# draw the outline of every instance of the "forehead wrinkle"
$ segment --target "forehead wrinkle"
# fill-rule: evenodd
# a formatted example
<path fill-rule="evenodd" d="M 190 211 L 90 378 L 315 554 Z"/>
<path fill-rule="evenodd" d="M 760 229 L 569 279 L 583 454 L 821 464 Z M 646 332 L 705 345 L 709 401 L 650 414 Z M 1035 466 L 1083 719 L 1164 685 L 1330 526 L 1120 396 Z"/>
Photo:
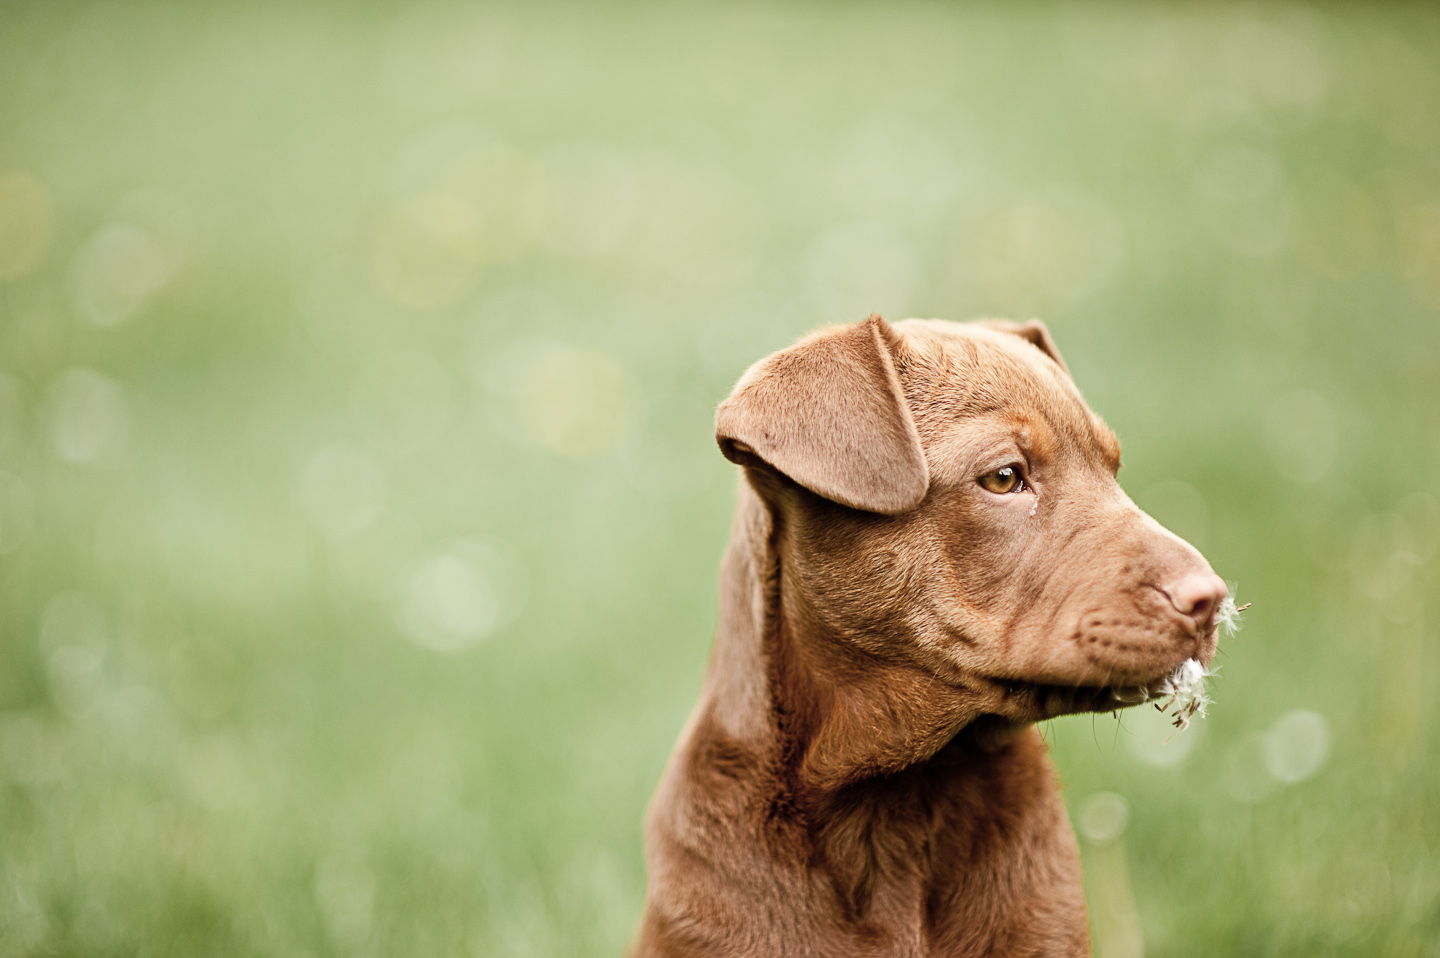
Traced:
<path fill-rule="evenodd" d="M 926 446 L 927 457 L 932 461 L 932 479 L 944 474 L 959 474 L 971 468 L 980 456 L 1016 439 L 1013 426 L 1004 415 L 988 414 L 964 420 L 955 420 L 948 424 L 950 428 L 937 434 Z"/>
<path fill-rule="evenodd" d="M 1006 417 L 1023 451 L 1029 455 L 1044 460 L 1052 459 L 1056 455 L 1057 449 L 1056 434 L 1044 417 L 1036 415 L 1031 410 L 1017 410 Z"/>
<path fill-rule="evenodd" d="M 1054 457 L 1064 445 L 1097 455 L 1113 469 L 1118 466 L 1119 445 L 1112 432 L 1086 405 L 1072 381 L 1051 364 L 1031 355 L 1032 347 L 1017 340 L 1012 350 L 1006 340 L 975 339 L 965 335 L 907 334 L 896 357 L 897 371 L 923 444 L 948 460 L 958 452 L 953 443 L 957 421 L 983 429 L 983 425 L 1005 422 L 1012 437 L 1022 428 L 1029 432 L 1030 451 L 1044 458 Z"/>
<path fill-rule="evenodd" d="M 939 439 L 958 416 L 984 414 L 984 403 L 975 403 L 975 391 L 980 378 L 978 349 L 968 340 L 956 338 L 941 342 L 931 337 L 907 336 L 904 349 L 896 357 L 897 373 L 923 443 Z"/>
<path fill-rule="evenodd" d="M 995 349 L 997 363 L 1019 389 L 1012 388 L 1007 394 L 1004 379 L 977 391 L 977 395 L 986 394 L 998 407 L 1011 410 L 1010 414 L 1044 426 L 1043 450 L 1038 445 L 1034 451 L 1048 457 L 1058 454 L 1062 445 L 1095 453 L 1108 460 L 1108 445 L 1116 445 L 1113 437 L 1089 408 L 1072 380 L 1051 363 L 1042 362 L 1020 346 L 1015 351 Z"/>

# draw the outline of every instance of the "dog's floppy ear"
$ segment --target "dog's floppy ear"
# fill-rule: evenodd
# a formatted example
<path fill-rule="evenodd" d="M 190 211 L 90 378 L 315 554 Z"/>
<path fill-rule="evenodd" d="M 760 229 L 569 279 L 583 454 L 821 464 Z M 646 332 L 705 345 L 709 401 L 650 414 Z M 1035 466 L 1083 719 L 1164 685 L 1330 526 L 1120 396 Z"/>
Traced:
<path fill-rule="evenodd" d="M 1044 323 L 1036 318 L 1023 323 L 1018 323 L 1002 320 L 987 320 L 983 324 L 996 330 L 1013 334 L 1031 343 L 1053 360 L 1068 377 L 1068 368 Z"/>
<path fill-rule="evenodd" d="M 909 511 L 923 499 L 928 488 L 928 470 L 917 431 L 898 378 L 891 350 L 899 335 L 878 315 L 865 321 L 810 337 L 751 366 L 716 413 L 716 438 L 724 455 L 733 462 L 752 466 L 757 459 L 815 493 L 851 508 L 892 515 Z"/>

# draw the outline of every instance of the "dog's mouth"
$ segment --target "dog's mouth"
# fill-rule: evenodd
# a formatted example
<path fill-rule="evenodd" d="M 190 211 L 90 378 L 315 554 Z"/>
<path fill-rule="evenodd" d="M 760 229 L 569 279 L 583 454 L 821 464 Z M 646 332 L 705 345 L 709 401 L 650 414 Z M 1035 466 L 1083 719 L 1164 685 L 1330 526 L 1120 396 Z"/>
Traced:
<path fill-rule="evenodd" d="M 1192 718 L 1203 717 L 1208 704 L 1207 681 L 1212 674 L 1208 666 L 1218 649 L 1219 638 L 1239 629 L 1239 616 L 1249 605 L 1237 607 L 1228 596 L 1214 615 L 1200 630 L 1129 660 L 1101 665 L 1093 660 L 1074 664 L 1072 676 L 1060 669 L 1032 680 L 1010 676 L 987 676 L 981 680 L 991 704 L 984 710 L 1010 722 L 1029 723 L 1069 714 L 1114 712 L 1147 703 L 1168 714 L 1177 728 L 1186 728 Z"/>
<path fill-rule="evenodd" d="M 1161 678 L 1145 683 L 1080 686 L 1032 683 L 1006 683 L 1004 691 L 1006 705 L 1023 714 L 1033 715 L 1036 721 L 1068 714 L 1112 712 L 1149 702 L 1174 715 L 1178 726 L 1185 727 L 1191 717 L 1204 715 L 1209 700 L 1205 692 L 1205 680 L 1212 674 L 1197 658 L 1187 658 Z"/>
<path fill-rule="evenodd" d="M 1147 698 L 1145 687 L 1075 686 L 1019 683 L 1007 684 L 1005 692 L 1005 706 L 1033 722 L 1069 714 L 1092 712 L 1108 712 L 1142 702 Z"/>

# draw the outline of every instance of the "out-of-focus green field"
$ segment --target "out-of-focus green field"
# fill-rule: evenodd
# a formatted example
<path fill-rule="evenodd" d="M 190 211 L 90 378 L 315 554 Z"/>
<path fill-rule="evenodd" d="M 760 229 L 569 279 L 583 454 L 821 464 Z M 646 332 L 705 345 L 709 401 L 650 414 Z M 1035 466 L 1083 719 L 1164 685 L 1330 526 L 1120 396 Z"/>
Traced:
<path fill-rule="evenodd" d="M 9 3 L 0 12 L 0 945 L 4 955 L 616 955 L 643 900 L 640 815 L 704 669 L 736 475 L 713 447 L 711 410 L 748 363 L 813 327 L 867 315 L 1045 318 L 1088 397 L 1126 443 L 1122 481 L 1138 502 L 1199 546 L 1253 608 L 1223 650 L 1210 718 L 1176 738 L 1154 713 L 1063 719 L 1047 726 L 1083 845 L 1099 955 L 1435 956 L 1440 945 L 1440 602 L 1440 11 L 1414 6 L 786 4 L 511 5 Z"/>

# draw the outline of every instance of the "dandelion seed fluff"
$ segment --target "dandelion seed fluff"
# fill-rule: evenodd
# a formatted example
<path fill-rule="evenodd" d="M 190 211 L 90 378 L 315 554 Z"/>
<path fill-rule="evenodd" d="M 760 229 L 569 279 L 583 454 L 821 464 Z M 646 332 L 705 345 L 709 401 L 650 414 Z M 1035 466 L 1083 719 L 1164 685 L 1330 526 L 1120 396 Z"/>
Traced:
<path fill-rule="evenodd" d="M 1196 659 L 1191 658 L 1183 662 L 1163 680 L 1154 692 L 1156 710 L 1171 715 L 1173 726 L 1182 731 L 1189 727 L 1191 719 L 1206 717 L 1208 707 L 1211 703 L 1206 686 L 1206 679 L 1215 674 Z M 1233 599 L 1236 589 L 1232 586 L 1216 612 L 1216 621 L 1221 632 L 1228 636 L 1239 630 L 1241 613 L 1249 606 L 1237 606 Z"/>

